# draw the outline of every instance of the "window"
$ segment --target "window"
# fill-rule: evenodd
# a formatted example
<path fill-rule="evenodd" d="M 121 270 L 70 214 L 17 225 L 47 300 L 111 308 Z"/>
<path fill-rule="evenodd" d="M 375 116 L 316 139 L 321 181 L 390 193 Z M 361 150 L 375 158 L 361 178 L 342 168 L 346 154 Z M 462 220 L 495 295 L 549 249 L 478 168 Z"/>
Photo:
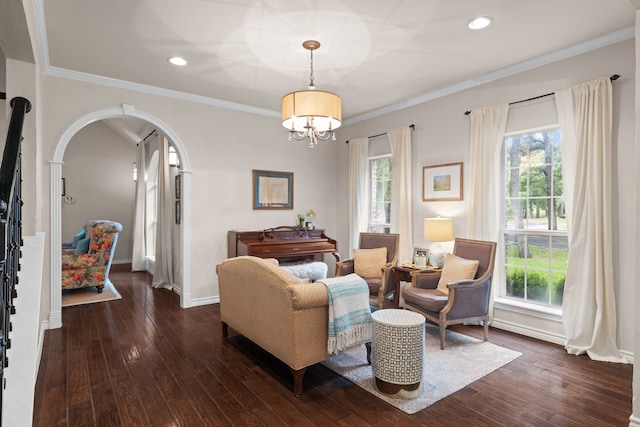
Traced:
<path fill-rule="evenodd" d="M 391 195 L 392 156 L 388 155 L 369 159 L 370 179 L 370 202 L 369 231 L 374 232 L 390 233 Z"/>
<path fill-rule="evenodd" d="M 506 297 L 561 308 L 566 273 L 568 253 L 568 240 L 563 192 L 560 145 L 561 141 L 559 128 L 516 134 L 504 138 L 504 161 L 505 169 L 503 194 L 504 194 L 503 230 L 505 253 Z"/>
<path fill-rule="evenodd" d="M 152 154 L 147 172 L 146 187 L 146 213 L 145 218 L 146 254 L 145 253 L 146 258 L 155 260 L 156 226 L 157 197 L 158 183 L 159 153 L 156 151 Z"/>

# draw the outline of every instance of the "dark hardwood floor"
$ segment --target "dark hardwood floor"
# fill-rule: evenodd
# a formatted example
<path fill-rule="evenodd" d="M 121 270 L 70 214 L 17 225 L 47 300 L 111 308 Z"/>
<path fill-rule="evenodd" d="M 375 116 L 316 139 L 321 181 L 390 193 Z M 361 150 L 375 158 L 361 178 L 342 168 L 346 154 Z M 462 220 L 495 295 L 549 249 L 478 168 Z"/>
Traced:
<path fill-rule="evenodd" d="M 143 273 L 129 273 L 121 266 L 115 266 L 110 277 L 122 296 L 122 300 L 63 308 L 63 328 L 46 332 L 36 389 L 33 426 L 40 426 L 369 426 L 627 426 L 632 409 L 632 366 L 591 361 L 587 357 L 569 355 L 559 346 L 494 329 L 490 329 L 490 342 L 522 352 L 523 356 L 426 409 L 409 416 L 378 399 L 319 364 L 310 367 L 305 376 L 304 395 L 297 399 L 292 393 L 292 378 L 288 368 L 242 337 L 234 334 L 228 341 L 222 341 L 218 304 L 182 310 L 179 306 L 179 297 L 169 291 L 152 289 L 149 276 Z M 451 329 L 481 338 L 481 327 L 459 326 Z"/>

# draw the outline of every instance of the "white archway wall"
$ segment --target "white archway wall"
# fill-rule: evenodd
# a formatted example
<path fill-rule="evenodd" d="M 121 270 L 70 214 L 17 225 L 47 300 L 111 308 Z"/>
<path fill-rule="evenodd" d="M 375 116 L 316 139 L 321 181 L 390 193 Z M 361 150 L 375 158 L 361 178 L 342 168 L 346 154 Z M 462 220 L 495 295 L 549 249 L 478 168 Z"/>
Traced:
<path fill-rule="evenodd" d="M 215 265 L 227 257 L 227 232 L 235 228 L 258 230 L 284 224 L 294 224 L 296 213 L 313 208 L 318 212 L 317 226 L 326 230 L 327 235 L 341 242 L 337 227 L 335 190 L 343 185 L 338 179 L 338 146 L 345 145 L 343 141 L 329 142 L 311 151 L 304 143 L 287 141 L 286 130 L 281 127 L 279 119 L 166 97 L 45 75 L 42 108 L 48 113 L 43 117 L 42 134 L 44 145 L 43 159 L 45 163 L 50 159 L 63 132 L 77 120 L 101 120 L 101 116 L 85 116 L 104 107 L 116 107 L 118 118 L 123 116 L 121 103 L 135 104 L 134 113 L 142 111 L 164 123 L 180 137 L 181 147 L 176 144 L 176 150 L 182 159 L 190 159 L 190 165 L 181 161 L 183 191 L 181 196 L 183 223 L 181 244 L 189 242 L 182 250 L 185 259 L 190 258 L 191 266 L 184 265 L 184 283 L 189 283 L 190 296 L 183 299 L 193 306 L 217 303 L 220 299 Z M 287 171 L 294 173 L 294 210 L 252 210 L 252 169 Z M 48 236 L 54 204 L 50 206 L 50 173 L 45 169 L 42 179 L 44 230 Z M 47 253 L 43 299 L 43 321 L 49 313 L 50 268 L 58 268 L 57 261 L 52 263 L 53 256 Z M 331 272 L 335 269 L 333 257 L 326 257 Z M 339 250 L 345 251 L 346 247 L 339 243 Z M 188 150 L 188 156 L 183 152 L 185 146 Z"/>
<path fill-rule="evenodd" d="M 180 239 L 180 249 L 183 266 L 179 280 L 180 286 L 179 290 L 182 308 L 191 307 L 191 280 L 190 275 L 191 255 L 190 251 L 191 223 L 188 219 L 191 215 L 191 183 L 190 176 L 191 164 L 183 144 L 170 128 L 158 119 L 144 112 L 138 110 L 132 105 L 124 104 L 120 107 L 104 108 L 84 114 L 68 124 L 57 139 L 53 149 L 50 161 L 50 277 L 50 303 L 49 328 L 58 328 L 62 326 L 61 295 L 61 278 L 58 269 L 54 267 L 61 265 L 61 187 L 62 169 L 64 153 L 73 136 L 82 128 L 95 121 L 112 118 L 136 118 L 149 123 L 165 134 L 175 148 L 181 163 L 182 185 L 182 215 Z"/>

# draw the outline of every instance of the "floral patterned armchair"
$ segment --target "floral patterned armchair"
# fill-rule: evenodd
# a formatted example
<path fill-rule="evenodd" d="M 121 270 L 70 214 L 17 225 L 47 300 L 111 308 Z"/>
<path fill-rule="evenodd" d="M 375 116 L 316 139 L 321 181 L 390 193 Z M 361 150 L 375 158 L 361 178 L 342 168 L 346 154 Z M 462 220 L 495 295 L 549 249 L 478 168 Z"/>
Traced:
<path fill-rule="evenodd" d="M 122 229 L 121 223 L 105 220 L 91 220 L 85 226 L 85 239 L 77 244 L 76 249 L 62 249 L 62 289 L 73 289 L 96 286 L 98 294 L 102 292 L 107 279 L 116 245 L 118 234 Z"/>

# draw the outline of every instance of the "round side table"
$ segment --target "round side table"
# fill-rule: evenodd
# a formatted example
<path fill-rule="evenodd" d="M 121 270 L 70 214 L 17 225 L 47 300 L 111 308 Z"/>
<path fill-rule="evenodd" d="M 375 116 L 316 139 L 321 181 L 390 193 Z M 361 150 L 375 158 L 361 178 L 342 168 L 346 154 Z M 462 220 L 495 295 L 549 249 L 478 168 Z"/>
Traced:
<path fill-rule="evenodd" d="M 413 398 L 421 395 L 423 369 L 425 318 L 420 314 L 411 311 L 399 309 L 383 309 L 372 312 L 373 326 L 372 353 L 373 357 L 373 370 L 378 390 L 382 393 L 404 398 Z"/>

